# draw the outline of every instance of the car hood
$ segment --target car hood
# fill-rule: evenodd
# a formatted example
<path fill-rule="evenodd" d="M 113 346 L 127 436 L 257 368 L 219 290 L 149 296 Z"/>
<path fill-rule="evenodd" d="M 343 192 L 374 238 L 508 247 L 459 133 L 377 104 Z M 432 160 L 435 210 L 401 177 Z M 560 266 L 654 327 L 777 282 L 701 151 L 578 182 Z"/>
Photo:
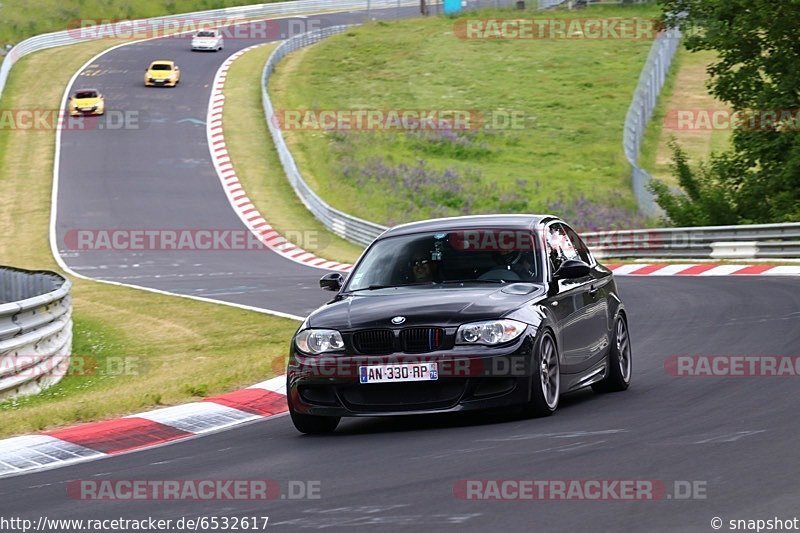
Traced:
<path fill-rule="evenodd" d="M 155 79 L 167 79 L 173 76 L 174 71 L 160 70 L 151 70 L 147 72 L 149 77 Z"/>
<path fill-rule="evenodd" d="M 545 295 L 545 288 L 539 284 L 516 283 L 500 286 L 459 287 L 445 286 L 403 287 L 357 292 L 325 305 L 314 312 L 307 319 L 306 327 L 341 329 L 384 328 L 393 326 L 391 319 L 397 316 L 406 317 L 403 326 L 426 325 L 455 326 L 469 321 L 498 318 L 504 316 L 531 301 Z"/>
<path fill-rule="evenodd" d="M 219 42 L 219 38 L 209 37 L 197 37 L 192 39 L 192 43 L 195 44 L 202 44 L 200 45 L 213 44 Z"/>
<path fill-rule="evenodd" d="M 101 102 L 101 98 L 84 98 L 80 99 L 76 98 L 73 98 L 72 101 L 73 106 L 84 107 L 93 107 L 99 105 Z"/>

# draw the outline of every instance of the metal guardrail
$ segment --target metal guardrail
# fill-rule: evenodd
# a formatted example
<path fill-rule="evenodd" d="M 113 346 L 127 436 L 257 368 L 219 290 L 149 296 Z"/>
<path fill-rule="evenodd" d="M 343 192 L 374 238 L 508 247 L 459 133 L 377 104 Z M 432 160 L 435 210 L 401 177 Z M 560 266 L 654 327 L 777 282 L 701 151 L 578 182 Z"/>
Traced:
<path fill-rule="evenodd" d="M 72 343 L 72 309 L 70 293 L 71 282 L 55 273 L 43 271 L 28 271 L 7 267 L 0 267 L 0 398 L 35 394 L 58 382 L 65 374 L 69 366 Z"/>
<path fill-rule="evenodd" d="M 344 239 L 366 246 L 370 243 L 387 228 L 378 224 L 355 217 L 332 207 L 311 189 L 303 178 L 293 157 L 287 146 L 274 111 L 268 92 L 269 79 L 279 61 L 288 54 L 298 49 L 308 46 L 328 37 L 345 31 L 351 26 L 336 26 L 302 34 L 285 41 L 274 50 L 265 64 L 262 74 L 262 102 L 266 121 L 285 174 L 297 195 L 309 211 L 330 230 Z"/>
<path fill-rule="evenodd" d="M 800 223 L 773 224 L 647 229 L 586 233 L 582 235 L 590 249 L 598 256 L 604 258 L 662 258 L 729 259 L 775 259 L 800 258 Z"/>
<path fill-rule="evenodd" d="M 278 62 L 290 52 L 315 43 L 331 35 L 344 31 L 345 27 L 340 27 L 335 30 L 311 32 L 288 40 L 275 50 L 265 65 L 262 77 L 262 98 L 265 115 L 276 148 L 285 172 L 297 195 L 308 209 L 329 229 L 345 239 L 364 245 L 370 244 L 386 227 L 350 215 L 332 207 L 311 190 L 303 178 L 286 144 L 278 124 L 274 117 L 274 110 L 267 90 L 269 78 Z M 651 117 L 671 63 L 680 41 L 680 33 L 676 30 L 671 30 L 657 37 L 651 48 L 625 119 L 623 141 L 624 152 L 632 167 L 632 185 L 640 210 L 647 215 L 659 215 L 660 211 L 647 187 L 651 177 L 637 164 L 640 145 L 647 125 Z M 539 8 L 544 9 L 561 4 L 562 0 L 539 0 Z M 494 2 L 498 5 L 509 6 L 516 2 Z M 482 2 L 476 2 L 474 7 L 486 7 Z"/>
<path fill-rule="evenodd" d="M 336 26 L 310 32 L 293 37 L 285 41 L 274 50 L 266 62 L 262 74 L 262 100 L 265 118 L 280 160 L 286 175 L 295 192 L 307 209 L 332 232 L 349 241 L 366 246 L 387 229 L 385 226 L 359 218 L 332 207 L 311 189 L 303 178 L 295 161 L 287 146 L 274 111 L 268 92 L 269 79 L 279 61 L 291 52 L 318 42 L 330 36 L 346 31 L 351 26 Z M 489 7 L 508 7 L 516 5 L 515 0 L 472 0 L 463 4 L 466 9 L 477 9 Z M 418 5 L 418 1 L 414 0 L 410 3 Z"/>
<path fill-rule="evenodd" d="M 800 223 L 646 229 L 583 233 L 582 236 L 591 250 L 600 258 L 630 258 L 745 259 L 800 258 Z M 262 98 L 266 120 L 286 175 L 304 205 L 329 229 L 341 237 L 366 246 L 388 228 L 353 216 L 331 207 L 314 192 L 304 180 L 287 146 L 274 114 L 274 109 L 267 90 L 269 78 L 278 62 L 290 52 L 315 43 L 327 37 L 347 30 L 348 26 L 340 26 L 298 36 L 285 42 L 273 51 L 266 64 L 262 76 Z M 651 61 L 660 61 L 661 52 L 651 53 Z M 662 64 L 654 69 L 665 74 L 667 68 Z M 653 106 L 655 93 L 645 92 Z M 675 45 L 679 42 L 677 38 L 673 38 Z M 643 93 L 637 92 L 637 96 L 641 98 Z"/>
<path fill-rule="evenodd" d="M 540 10 L 548 9 L 564 4 L 568 0 L 538 0 L 538 6 Z"/>
<path fill-rule="evenodd" d="M 658 36 L 654 42 L 640 76 L 632 101 L 625 118 L 623 137 L 623 147 L 625 155 L 632 168 L 632 188 L 640 210 L 646 216 L 656 216 L 662 213 L 648 187 L 651 177 L 638 163 L 640 148 L 648 124 L 652 116 L 675 54 L 680 44 L 680 32 L 676 29 L 670 29 Z"/>

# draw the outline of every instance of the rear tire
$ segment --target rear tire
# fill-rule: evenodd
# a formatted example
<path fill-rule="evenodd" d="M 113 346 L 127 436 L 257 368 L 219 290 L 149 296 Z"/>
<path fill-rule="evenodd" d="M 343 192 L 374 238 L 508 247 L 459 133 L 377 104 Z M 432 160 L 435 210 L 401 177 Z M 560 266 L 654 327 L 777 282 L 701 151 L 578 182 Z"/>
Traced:
<path fill-rule="evenodd" d="M 601 381 L 591 385 L 592 389 L 598 393 L 602 393 L 624 391 L 629 387 L 631 379 L 632 362 L 630 340 L 628 329 L 627 321 L 624 315 L 621 314 L 615 319 L 613 336 L 611 348 L 608 355 L 608 375 Z"/>
<path fill-rule="evenodd" d="M 533 362 L 533 374 L 531 378 L 531 398 L 525 410 L 527 415 L 534 417 L 542 417 L 549 416 L 556 411 L 560 398 L 560 370 L 559 355 L 553 335 L 550 331 L 544 331 L 534 349 Z"/>

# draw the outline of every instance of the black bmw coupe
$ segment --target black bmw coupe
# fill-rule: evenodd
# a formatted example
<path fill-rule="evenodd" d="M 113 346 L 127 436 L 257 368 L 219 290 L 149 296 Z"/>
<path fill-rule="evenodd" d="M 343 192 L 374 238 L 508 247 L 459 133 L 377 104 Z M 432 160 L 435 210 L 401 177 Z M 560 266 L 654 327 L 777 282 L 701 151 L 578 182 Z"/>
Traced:
<path fill-rule="evenodd" d="M 290 414 L 297 429 L 304 433 L 333 432 L 343 416 L 374 416 L 450 412 L 520 405 L 531 416 L 547 416 L 557 409 L 561 394 L 588 386 L 599 392 L 627 390 L 631 377 L 631 349 L 626 312 L 611 271 L 597 262 L 577 233 L 559 218 L 543 215 L 489 215 L 438 219 L 402 225 L 386 231 L 366 249 L 347 278 L 338 272 L 322 277 L 320 287 L 337 292 L 333 300 L 316 310 L 303 322 L 292 340 L 287 375 L 287 392 Z"/>

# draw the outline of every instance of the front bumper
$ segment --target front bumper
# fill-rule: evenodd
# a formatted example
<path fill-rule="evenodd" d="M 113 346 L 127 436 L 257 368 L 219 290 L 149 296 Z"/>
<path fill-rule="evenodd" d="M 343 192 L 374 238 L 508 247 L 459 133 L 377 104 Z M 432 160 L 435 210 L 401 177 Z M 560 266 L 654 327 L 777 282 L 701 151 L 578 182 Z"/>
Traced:
<path fill-rule="evenodd" d="M 353 417 L 452 412 L 492 408 L 523 404 L 529 401 L 531 390 L 531 356 L 535 339 L 533 333 L 526 333 L 523 337 L 505 348 L 467 347 L 421 355 L 397 354 L 382 356 L 307 356 L 295 351 L 291 352 L 287 372 L 287 396 L 292 410 L 299 413 L 323 416 Z M 424 381 L 360 384 L 358 367 L 365 365 L 416 363 L 421 362 L 438 362 L 439 380 Z"/>
<path fill-rule="evenodd" d="M 83 108 L 75 109 L 74 107 L 70 109 L 70 115 L 74 117 L 83 116 L 99 116 L 104 114 L 104 107 L 88 108 Z"/>
<path fill-rule="evenodd" d="M 173 80 L 167 79 L 162 79 L 164 80 L 158 79 L 155 80 L 151 79 L 145 79 L 145 86 L 155 86 L 174 87 L 177 83 L 177 79 Z"/>

